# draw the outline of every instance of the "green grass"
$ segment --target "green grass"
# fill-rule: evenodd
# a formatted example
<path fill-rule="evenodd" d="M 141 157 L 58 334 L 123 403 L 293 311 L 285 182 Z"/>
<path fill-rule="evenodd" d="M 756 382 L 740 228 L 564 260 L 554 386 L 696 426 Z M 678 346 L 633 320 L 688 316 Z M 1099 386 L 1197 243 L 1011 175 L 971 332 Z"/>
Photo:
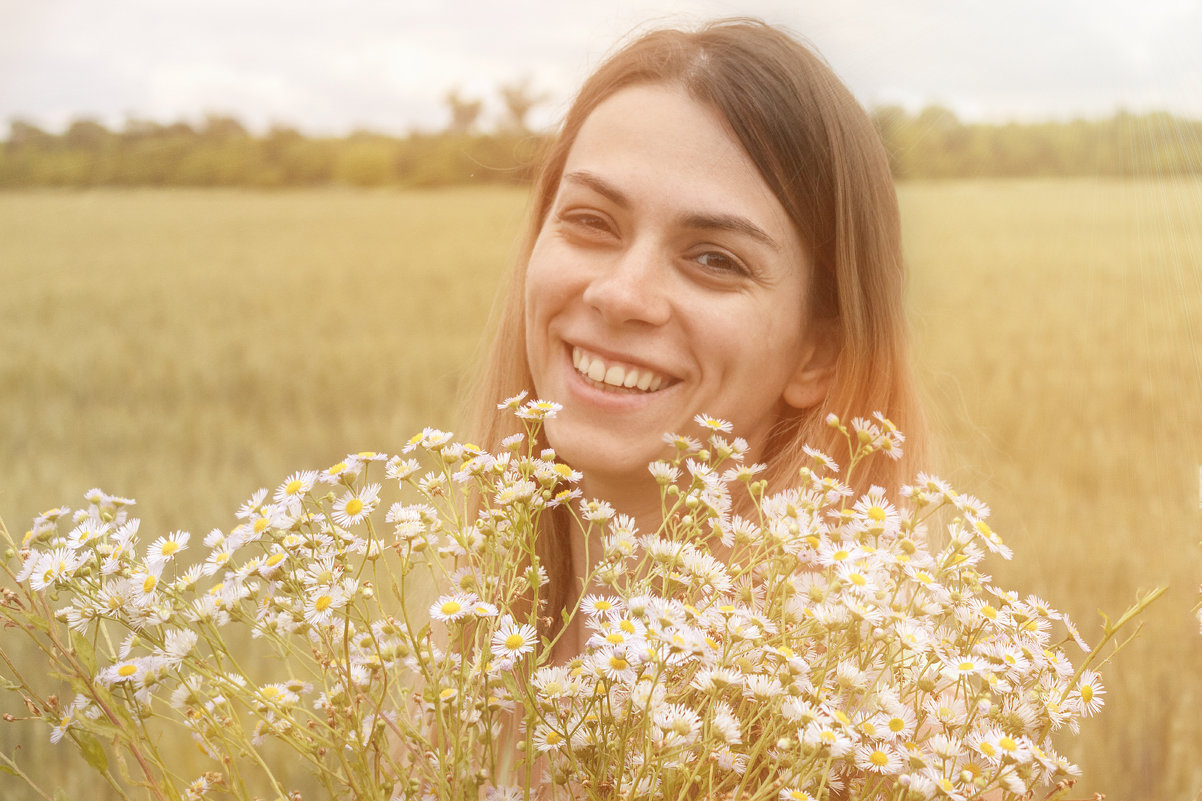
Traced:
<path fill-rule="evenodd" d="M 322 191 L 273 193 L 164 191 L 0 194 L 0 514 L 18 534 L 35 513 L 57 504 L 74 504 L 93 486 L 137 498 L 145 535 L 183 527 L 197 535 L 231 523 L 232 512 L 258 486 L 272 486 L 295 468 L 326 466 L 350 450 L 395 450 L 423 424 L 454 428 L 454 390 L 471 361 L 495 288 L 512 256 L 525 196 L 519 189 L 476 189 L 419 193 Z M 1064 748 L 1086 771 L 1072 797 L 1104 791 L 1110 799 L 1194 799 L 1202 788 L 1202 684 L 1190 669 L 1202 663 L 1202 639 L 1190 611 L 1202 576 L 1199 474 L 1202 457 L 1202 184 L 1195 182 L 1022 181 L 909 184 L 901 186 L 916 344 L 932 422 L 944 453 L 939 471 L 993 506 L 995 527 L 1016 551 L 1015 561 L 990 565 L 999 584 L 1040 595 L 1072 614 L 1089 639 L 1097 639 L 1097 609 L 1120 613 L 1139 589 L 1169 583 L 1172 589 L 1146 615 L 1144 632 L 1107 668 L 1107 709 Z M 80 798 L 98 798 L 87 767 L 71 751 L 50 748 L 40 726 L 0 723 L 0 748 L 23 744 L 22 761 Z M 26 798 L 11 777 L 0 777 L 4 798 Z M 2 697 L 0 711 L 23 714 L 12 698 Z"/>

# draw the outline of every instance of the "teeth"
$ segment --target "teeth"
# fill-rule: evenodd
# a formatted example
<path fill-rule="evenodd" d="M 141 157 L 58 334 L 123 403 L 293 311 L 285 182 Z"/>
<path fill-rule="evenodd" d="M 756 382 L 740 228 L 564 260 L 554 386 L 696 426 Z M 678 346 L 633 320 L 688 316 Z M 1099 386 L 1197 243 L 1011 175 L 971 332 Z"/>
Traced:
<path fill-rule="evenodd" d="M 664 377 L 647 370 L 642 370 L 617 364 L 608 365 L 600 358 L 589 354 L 578 348 L 573 348 L 572 359 L 575 369 L 593 381 L 611 386 L 632 389 L 636 388 L 643 391 L 655 391 L 661 388 L 665 382 Z"/>

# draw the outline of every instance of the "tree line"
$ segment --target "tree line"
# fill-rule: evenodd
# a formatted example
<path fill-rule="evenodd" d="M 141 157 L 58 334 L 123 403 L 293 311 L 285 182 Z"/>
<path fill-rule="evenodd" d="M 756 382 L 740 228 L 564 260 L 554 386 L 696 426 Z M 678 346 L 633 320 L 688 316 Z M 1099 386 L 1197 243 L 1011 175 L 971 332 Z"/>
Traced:
<path fill-rule="evenodd" d="M 91 119 L 78 119 L 57 135 L 21 119 L 11 122 L 9 138 L 0 144 L 0 188 L 128 186 L 240 186 L 244 187 L 389 186 L 423 187 L 472 183 L 524 183 L 531 178 L 532 166 L 546 136 L 527 130 L 525 113 L 538 101 L 521 87 L 513 88 L 505 119 L 492 131 L 479 131 L 480 104 L 451 93 L 446 97 L 452 121 L 444 131 L 396 136 L 363 131 L 340 137 L 312 137 L 288 127 L 276 127 L 263 134 L 253 134 L 234 117 L 213 114 L 198 124 L 129 120 L 121 130 L 112 130 Z M 1044 176 L 1179 176 L 1202 174 L 1202 122 L 1161 112 L 1141 114 L 1119 112 L 1105 119 L 1028 123 L 964 123 L 948 110 L 934 105 L 914 114 L 899 107 L 880 107 L 871 112 L 899 179 Z"/>

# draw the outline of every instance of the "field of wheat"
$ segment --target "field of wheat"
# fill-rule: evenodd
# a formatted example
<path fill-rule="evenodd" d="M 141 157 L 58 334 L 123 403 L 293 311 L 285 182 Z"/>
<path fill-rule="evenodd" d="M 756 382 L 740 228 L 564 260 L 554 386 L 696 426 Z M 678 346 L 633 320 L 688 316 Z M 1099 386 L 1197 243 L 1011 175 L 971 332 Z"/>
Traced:
<path fill-rule="evenodd" d="M 17 534 L 45 507 L 76 504 L 91 486 L 137 498 L 144 535 L 231 526 L 233 512 L 250 493 L 302 467 L 324 467 L 351 450 L 394 451 L 423 424 L 453 428 L 455 389 L 468 370 L 495 290 L 512 256 L 526 195 L 514 189 L 463 189 L 420 192 L 58 192 L 0 194 L 0 515 Z M 1015 551 L 1015 560 L 990 564 L 998 584 L 1039 595 L 1071 614 L 1089 640 L 1101 629 L 1098 610 L 1117 615 L 1145 588 L 1171 587 L 1144 617 L 1144 630 L 1106 667 L 1106 710 L 1061 746 L 1085 771 L 1072 797 L 1193 801 L 1202 791 L 1202 637 L 1192 611 L 1202 573 L 1199 470 L 1202 463 L 1202 183 L 1096 181 L 928 182 L 900 186 L 916 348 L 943 475 L 991 504 L 995 528 Z M 65 747 L 51 747 L 42 724 L 0 722 L 0 748 L 71 798 L 100 798 L 83 761 Z M 33 798 L 10 776 L 0 775 L 4 799 Z M 20 717 L 24 709 L 12 694 L 0 696 L 0 711 Z"/>

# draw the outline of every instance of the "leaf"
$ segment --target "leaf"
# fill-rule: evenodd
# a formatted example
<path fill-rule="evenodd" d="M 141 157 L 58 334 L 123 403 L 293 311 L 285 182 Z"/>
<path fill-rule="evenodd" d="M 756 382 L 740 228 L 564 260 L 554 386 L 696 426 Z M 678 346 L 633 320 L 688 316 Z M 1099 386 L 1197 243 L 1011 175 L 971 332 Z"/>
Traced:
<path fill-rule="evenodd" d="M 80 749 L 88 764 L 102 774 L 106 774 L 108 770 L 108 761 L 102 745 L 94 736 L 87 734 L 82 734 L 76 738 Z"/>
<path fill-rule="evenodd" d="M 21 775 L 12 767 L 6 764 L 0 764 L 0 773 L 4 773 L 15 776 Z"/>
<path fill-rule="evenodd" d="M 97 671 L 97 663 L 93 646 L 89 640 L 79 632 L 72 630 L 70 633 L 70 640 L 74 654 L 77 656 L 87 670 L 90 676 L 94 676 Z"/>

